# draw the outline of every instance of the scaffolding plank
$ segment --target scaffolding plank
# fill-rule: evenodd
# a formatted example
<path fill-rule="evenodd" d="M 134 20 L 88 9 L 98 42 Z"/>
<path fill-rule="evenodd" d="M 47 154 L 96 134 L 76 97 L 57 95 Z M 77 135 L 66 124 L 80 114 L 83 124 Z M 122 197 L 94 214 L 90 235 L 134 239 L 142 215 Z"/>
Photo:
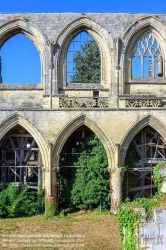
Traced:
<path fill-rule="evenodd" d="M 30 134 L 9 134 L 8 137 L 21 137 L 19 138 L 24 137 L 28 137 L 32 138 L 32 135 Z"/>
<path fill-rule="evenodd" d="M 150 185 L 152 184 L 148 185 L 145 185 L 137 187 L 131 188 L 130 189 L 128 192 L 136 191 L 144 189 L 148 189 L 153 188 L 156 186 L 154 184 Z"/>
<path fill-rule="evenodd" d="M 60 166 L 60 168 L 66 168 L 67 167 L 72 168 L 85 167 L 87 166 Z"/>
<path fill-rule="evenodd" d="M 152 164 L 150 163 L 155 164 L 156 164 L 164 160 L 165 162 L 166 159 L 164 158 L 145 158 L 147 159 L 139 160 L 139 163 L 148 164 Z"/>

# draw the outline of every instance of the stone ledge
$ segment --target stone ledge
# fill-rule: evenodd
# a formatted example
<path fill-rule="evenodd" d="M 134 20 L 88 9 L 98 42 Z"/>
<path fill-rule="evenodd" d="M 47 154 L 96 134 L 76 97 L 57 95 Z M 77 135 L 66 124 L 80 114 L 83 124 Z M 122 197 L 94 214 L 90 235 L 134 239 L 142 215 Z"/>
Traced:
<path fill-rule="evenodd" d="M 60 89 L 63 90 L 96 90 L 109 91 L 109 88 L 107 88 L 104 86 L 100 84 L 94 83 L 79 83 L 71 84 L 72 83 L 68 84 L 69 85 L 63 87 L 63 88 Z"/>
<path fill-rule="evenodd" d="M 38 83 L 40 84 L 30 84 L 26 83 L 28 84 L 0 84 L 0 90 L 42 90 L 44 89 L 42 84 Z"/>

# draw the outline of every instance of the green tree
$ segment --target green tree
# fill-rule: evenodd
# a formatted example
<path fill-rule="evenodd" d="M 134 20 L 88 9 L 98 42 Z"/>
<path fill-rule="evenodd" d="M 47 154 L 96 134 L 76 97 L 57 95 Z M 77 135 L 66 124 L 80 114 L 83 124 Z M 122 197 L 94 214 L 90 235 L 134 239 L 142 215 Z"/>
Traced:
<path fill-rule="evenodd" d="M 108 208 L 110 204 L 109 180 L 109 175 L 107 167 L 108 165 L 106 153 L 104 148 L 101 142 L 96 135 L 92 134 L 86 144 L 91 147 L 91 154 L 86 155 L 86 157 L 82 154 L 74 164 L 83 165 L 87 167 L 84 169 L 79 167 L 76 172 L 75 179 L 71 193 L 71 200 L 74 205 L 78 208 L 82 209 L 83 208 L 91 208 L 89 209 L 97 208 L 101 204 L 103 208 Z"/>
<path fill-rule="evenodd" d="M 73 83 L 100 83 L 101 67 L 101 63 L 100 52 L 97 44 L 94 39 L 90 39 L 92 40 L 88 40 L 82 45 L 81 46 L 81 50 L 75 52 L 74 57 L 74 74 L 71 78 L 70 82 Z"/>
<path fill-rule="evenodd" d="M 96 135 L 91 132 L 88 136 L 85 137 L 84 143 L 84 147 L 79 149 L 81 150 L 82 150 L 81 154 L 72 155 L 69 159 L 67 163 L 74 166 L 84 166 L 86 167 L 67 168 L 63 168 L 59 174 L 60 193 L 61 205 L 61 209 L 66 207 L 81 209 L 93 209 L 99 207 L 101 203 L 102 208 L 109 208 L 110 202 L 109 174 L 107 169 L 108 163 L 106 153 L 104 148 L 101 142 Z M 76 152 L 79 152 L 78 148 Z"/>

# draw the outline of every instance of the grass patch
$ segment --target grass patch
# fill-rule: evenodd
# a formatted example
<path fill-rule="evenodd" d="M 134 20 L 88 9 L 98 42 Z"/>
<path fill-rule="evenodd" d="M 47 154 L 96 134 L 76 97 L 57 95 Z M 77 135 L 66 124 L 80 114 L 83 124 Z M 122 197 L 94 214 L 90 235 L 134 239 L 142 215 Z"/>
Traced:
<path fill-rule="evenodd" d="M 16 218 L 0 219 L 0 249 L 11 249 L 9 243 L 18 244 L 16 249 L 22 250 L 23 249 L 58 249 L 63 249 L 63 243 L 68 244 L 68 247 L 64 249 L 83 250 L 109 250 L 119 250 L 121 245 L 120 236 L 118 230 L 118 224 L 115 219 L 116 216 L 102 213 L 101 214 L 97 211 L 90 212 L 82 210 L 76 213 L 73 213 L 63 217 L 63 218 L 56 216 L 51 218 L 45 219 L 44 215 L 32 216 L 34 217 Z M 74 247 L 71 240 L 75 241 L 74 244 L 78 243 Z M 49 239 L 53 239 L 53 242 L 49 243 Z M 34 248 L 33 245 L 40 245 Z M 13 237 L 11 241 L 12 235 Z"/>

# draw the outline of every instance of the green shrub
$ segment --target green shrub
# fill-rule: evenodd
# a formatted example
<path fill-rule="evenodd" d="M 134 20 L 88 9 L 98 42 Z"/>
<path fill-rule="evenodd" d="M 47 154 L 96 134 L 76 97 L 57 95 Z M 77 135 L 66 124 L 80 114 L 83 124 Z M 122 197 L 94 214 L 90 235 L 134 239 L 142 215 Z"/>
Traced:
<path fill-rule="evenodd" d="M 35 215 L 39 210 L 37 200 L 37 196 L 36 191 L 33 191 L 29 190 L 28 186 L 26 186 L 22 184 L 18 187 L 15 185 L 9 184 L 9 186 L 4 190 L 0 192 L 0 217 L 15 217 L 28 216 Z"/>
<path fill-rule="evenodd" d="M 59 214 L 58 211 L 57 206 L 54 206 L 46 202 L 45 207 L 45 211 L 44 215 L 46 219 L 51 218 Z"/>

